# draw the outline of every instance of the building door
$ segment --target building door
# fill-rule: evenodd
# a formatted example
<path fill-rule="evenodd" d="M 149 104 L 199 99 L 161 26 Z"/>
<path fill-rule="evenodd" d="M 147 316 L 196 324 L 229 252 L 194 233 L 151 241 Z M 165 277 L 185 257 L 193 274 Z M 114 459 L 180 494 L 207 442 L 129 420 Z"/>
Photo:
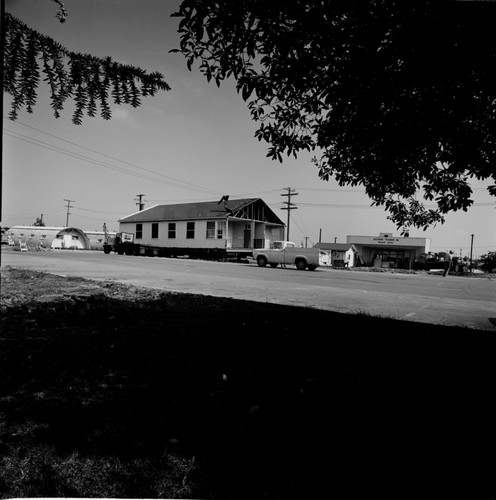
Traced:
<path fill-rule="evenodd" d="M 251 224 L 246 224 L 244 230 L 244 248 L 251 248 Z"/>

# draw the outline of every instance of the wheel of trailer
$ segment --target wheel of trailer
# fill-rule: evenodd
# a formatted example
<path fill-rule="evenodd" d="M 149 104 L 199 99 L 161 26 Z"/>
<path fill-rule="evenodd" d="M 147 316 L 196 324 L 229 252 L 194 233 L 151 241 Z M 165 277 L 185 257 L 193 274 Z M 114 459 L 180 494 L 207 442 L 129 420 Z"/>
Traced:
<path fill-rule="evenodd" d="M 308 269 L 311 271 L 312 271 L 316 270 L 317 266 L 318 265 L 308 265 Z"/>
<path fill-rule="evenodd" d="M 111 246 L 109 245 L 104 245 L 103 248 L 104 253 L 106 254 L 110 254 L 111 250 Z"/>
<path fill-rule="evenodd" d="M 119 255 L 123 255 L 124 253 L 124 247 L 123 249 L 122 245 L 119 245 L 117 249 L 118 256 Z"/>
<path fill-rule="evenodd" d="M 270 267 L 275 268 L 279 265 L 276 263 L 272 263 L 271 262 Z"/>
<path fill-rule="evenodd" d="M 300 270 L 305 270 L 306 266 L 306 264 L 305 260 L 301 259 L 297 259 L 295 263 L 297 269 Z"/>
<path fill-rule="evenodd" d="M 268 263 L 266 257 L 262 256 L 258 256 L 257 261 L 258 266 L 263 267 L 265 267 L 267 264 Z"/>
<path fill-rule="evenodd" d="M 125 247 L 125 254 L 128 255 L 133 255 L 133 249 L 132 244 L 131 246 L 130 244 Z"/>

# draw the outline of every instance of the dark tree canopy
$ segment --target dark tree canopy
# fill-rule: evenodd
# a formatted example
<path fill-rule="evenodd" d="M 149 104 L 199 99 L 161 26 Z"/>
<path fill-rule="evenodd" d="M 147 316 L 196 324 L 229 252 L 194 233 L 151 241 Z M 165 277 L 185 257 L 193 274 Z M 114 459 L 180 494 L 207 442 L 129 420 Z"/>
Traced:
<path fill-rule="evenodd" d="M 101 59 L 91 55 L 71 52 L 52 39 L 31 29 L 12 15 L 5 13 L 4 38 L 4 58 L 3 89 L 13 97 L 9 116 L 12 120 L 16 119 L 20 110 L 24 108 L 31 113 L 37 100 L 38 89 L 42 76 L 49 88 L 51 104 L 55 117 L 59 117 L 60 113 L 68 99 L 73 99 L 75 108 L 72 117 L 74 124 L 81 124 L 84 113 L 94 118 L 99 110 L 101 118 L 111 119 L 110 100 L 116 104 L 128 104 L 134 107 L 140 106 L 142 97 L 155 95 L 160 90 L 171 90 L 159 72 L 148 73 L 143 69 L 115 62 L 109 57 Z M 63 23 L 66 18 L 66 13 L 60 0 L 54 0 L 58 5 L 56 16 Z"/>
<path fill-rule="evenodd" d="M 325 180 L 334 177 L 340 185 L 363 185 L 373 204 L 384 205 L 398 227 L 424 227 L 444 221 L 443 214 L 461 209 L 466 211 L 472 205 L 470 179 L 496 180 L 496 38 L 494 34 L 496 3 L 467 1 L 389 0 L 183 0 L 175 16 L 179 17 L 180 49 L 190 69 L 196 61 L 205 76 L 219 85 L 222 80 L 233 77 L 242 96 L 248 103 L 252 118 L 260 124 L 255 136 L 269 143 L 268 157 L 282 161 L 282 154 L 294 155 L 303 150 L 316 152 L 315 162 L 320 177 Z M 425 209 L 424 200 L 437 202 L 437 210 Z M 496 186 L 491 186 L 489 191 L 496 196 Z"/>

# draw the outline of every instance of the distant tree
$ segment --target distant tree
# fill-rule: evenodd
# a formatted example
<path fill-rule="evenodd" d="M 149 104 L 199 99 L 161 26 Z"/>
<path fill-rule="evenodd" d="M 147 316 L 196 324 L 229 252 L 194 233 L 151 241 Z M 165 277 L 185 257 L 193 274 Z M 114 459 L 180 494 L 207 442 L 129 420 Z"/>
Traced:
<path fill-rule="evenodd" d="M 207 79 L 219 84 L 230 76 L 236 80 L 237 90 L 247 103 L 253 119 L 260 123 L 255 137 L 270 144 L 267 156 L 282 161 L 283 154 L 296 156 L 301 151 L 316 151 L 314 162 L 323 181 L 334 177 L 340 185 L 363 185 L 373 204 L 385 206 L 398 228 L 426 227 L 445 220 L 443 214 L 461 209 L 465 211 L 472 205 L 470 179 L 496 179 L 496 39 L 494 32 L 496 4 L 492 2 L 433 0 L 348 0 L 344 1 L 326 0 L 183 0 L 174 16 L 179 17 L 180 52 L 185 56 L 189 69 L 196 61 Z M 426 209 L 424 201 L 437 203 L 436 209 Z M 496 196 L 496 184 L 488 189 Z"/>
<path fill-rule="evenodd" d="M 496 251 L 493 251 L 481 256 L 480 259 L 481 264 L 482 262 L 481 269 L 487 272 L 495 272 L 496 270 Z"/>
<path fill-rule="evenodd" d="M 9 118 L 16 120 L 19 112 L 24 107 L 28 113 L 32 113 L 37 100 L 38 87 L 41 77 L 48 84 L 54 116 L 58 118 L 68 99 L 73 99 L 75 108 L 72 118 L 73 123 L 80 124 L 85 113 L 92 117 L 96 116 L 99 107 L 101 117 L 108 120 L 112 117 L 109 101 L 119 104 L 129 104 L 134 107 L 139 107 L 142 97 L 155 95 L 158 90 L 171 90 L 159 72 L 148 73 L 143 69 L 115 62 L 110 57 L 100 58 L 91 55 L 72 52 L 52 39 L 33 30 L 6 11 L 2 25 L 4 60 L 3 90 L 13 96 Z M 61 0 L 53 0 L 58 6 L 56 16 L 60 22 L 65 22 L 67 13 Z"/>
<path fill-rule="evenodd" d="M 44 227 L 45 227 L 45 223 L 42 220 L 42 218 L 38 218 L 37 216 L 35 223 L 34 221 L 33 226 Z"/>

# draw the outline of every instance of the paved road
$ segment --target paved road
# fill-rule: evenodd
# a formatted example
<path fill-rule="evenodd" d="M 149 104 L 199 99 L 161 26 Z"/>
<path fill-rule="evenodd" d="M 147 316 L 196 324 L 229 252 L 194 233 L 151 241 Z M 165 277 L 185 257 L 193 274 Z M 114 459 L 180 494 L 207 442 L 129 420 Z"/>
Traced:
<path fill-rule="evenodd" d="M 253 264 L 222 263 L 177 259 L 138 257 L 87 251 L 61 251 L 30 253 L 2 251 L 1 264 L 50 272 L 70 276 L 80 276 L 92 279 L 118 281 L 124 283 L 167 290 L 318 308 L 346 313 L 362 312 L 374 315 L 418 322 L 449 325 L 460 325 L 483 330 L 496 331 L 496 280 L 466 277 L 398 274 L 319 269 L 314 272 L 277 268 L 260 268 Z"/>

